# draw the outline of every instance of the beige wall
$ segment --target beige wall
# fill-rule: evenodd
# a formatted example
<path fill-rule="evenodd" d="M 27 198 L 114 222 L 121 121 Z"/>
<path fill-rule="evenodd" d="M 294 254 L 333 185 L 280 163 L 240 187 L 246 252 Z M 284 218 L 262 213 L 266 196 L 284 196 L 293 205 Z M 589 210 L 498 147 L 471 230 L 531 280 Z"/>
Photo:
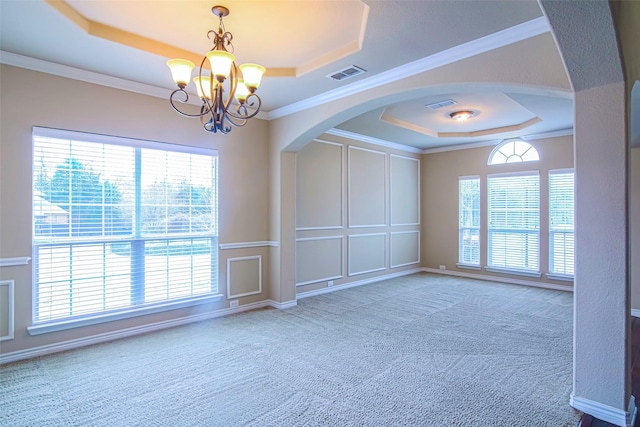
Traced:
<path fill-rule="evenodd" d="M 2 83 L 0 89 L 1 107 L 0 160 L 0 258 L 31 256 L 31 174 L 32 126 L 38 126 L 119 136 L 186 145 L 216 148 L 219 152 L 219 214 L 220 244 L 269 241 L 269 201 L 268 122 L 253 119 L 245 128 L 233 129 L 229 135 L 210 135 L 203 131 L 198 121 L 181 117 L 172 110 L 167 99 L 156 98 L 3 65 L 1 69 Z M 209 312 L 228 307 L 226 297 L 217 303 L 47 334 L 30 336 L 26 329 L 31 323 L 32 286 L 31 279 L 32 265 L 0 268 L 0 280 L 15 280 L 15 339 L 1 342 L 0 353 L 7 353 L 117 330 Z M 271 246 L 221 250 L 219 261 L 219 288 L 221 293 L 227 293 L 227 258 L 233 258 L 231 280 L 232 294 L 240 294 L 260 289 L 257 283 L 247 284 L 247 280 L 258 280 L 257 261 L 241 260 L 247 256 L 262 257 L 262 280 L 269 277 Z M 240 304 L 268 299 L 268 283 L 264 283 L 261 293 L 241 298 Z"/>
<path fill-rule="evenodd" d="M 529 142 L 539 151 L 540 162 L 519 163 L 488 166 L 487 162 L 493 146 L 429 154 L 423 155 L 422 170 L 422 208 L 423 232 L 422 241 L 424 258 L 423 265 L 428 268 L 437 269 L 443 265 L 449 270 L 471 274 L 504 277 L 557 284 L 562 286 L 571 285 L 571 282 L 551 280 L 543 276 L 539 279 L 534 278 L 457 268 L 458 254 L 458 180 L 460 176 L 479 175 L 481 179 L 481 253 L 480 259 L 482 268 L 487 265 L 486 192 L 487 174 L 520 171 L 540 171 L 540 266 L 542 274 L 548 272 L 548 171 L 554 169 L 573 168 L 573 142 L 571 136 L 535 140 Z"/>
<path fill-rule="evenodd" d="M 640 310 L 640 147 L 630 149 L 629 188 L 629 217 L 630 256 L 629 260 L 630 266 L 631 306 L 632 310 Z M 636 312 L 634 315 L 640 314 Z"/>
<path fill-rule="evenodd" d="M 336 286 L 372 280 L 382 276 L 420 268 L 420 246 L 419 201 L 420 167 L 419 155 L 386 148 L 326 134 L 306 145 L 296 153 L 295 209 L 296 213 L 295 280 L 297 293 L 316 292 L 328 287 L 331 280 Z"/>

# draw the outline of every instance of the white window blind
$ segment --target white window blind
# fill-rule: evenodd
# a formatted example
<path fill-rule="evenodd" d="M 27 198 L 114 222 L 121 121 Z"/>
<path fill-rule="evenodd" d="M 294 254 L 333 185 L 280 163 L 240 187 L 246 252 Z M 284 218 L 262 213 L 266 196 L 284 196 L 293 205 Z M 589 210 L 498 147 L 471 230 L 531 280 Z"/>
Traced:
<path fill-rule="evenodd" d="M 549 226 L 550 240 L 549 269 L 550 273 L 573 276 L 574 272 L 574 172 L 571 170 L 549 171 Z"/>
<path fill-rule="evenodd" d="M 35 129 L 33 139 L 33 232 L 34 322 L 69 319 L 95 314 L 148 306 L 155 303 L 217 293 L 218 238 L 217 223 L 217 156 L 214 150 L 190 149 L 179 146 L 60 131 Z"/>
<path fill-rule="evenodd" d="M 537 172 L 522 174 L 497 174 L 488 176 L 488 267 L 511 270 L 538 272 L 539 268 L 539 176 Z"/>
<path fill-rule="evenodd" d="M 459 177 L 459 264 L 471 266 L 480 266 L 480 178 L 476 176 L 472 177 Z"/>

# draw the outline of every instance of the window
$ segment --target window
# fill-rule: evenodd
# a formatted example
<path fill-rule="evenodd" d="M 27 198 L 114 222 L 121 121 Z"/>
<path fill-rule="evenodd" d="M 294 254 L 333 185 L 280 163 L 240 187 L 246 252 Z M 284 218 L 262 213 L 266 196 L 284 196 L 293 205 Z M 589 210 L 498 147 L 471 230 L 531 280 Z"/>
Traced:
<path fill-rule="evenodd" d="M 553 275 L 572 277 L 574 272 L 574 170 L 558 170 L 549 172 L 549 240 L 550 244 L 549 263 L 549 272 Z"/>
<path fill-rule="evenodd" d="M 34 322 L 70 320 L 152 307 L 178 301 L 185 303 L 217 292 L 217 155 L 215 151 L 96 135 L 36 128 L 33 137 L 33 236 Z"/>
<path fill-rule="evenodd" d="M 515 139 L 513 140 L 506 140 L 494 148 L 489 157 L 488 164 L 491 165 L 520 162 L 537 161 L 539 160 L 539 155 L 536 149 L 531 145 L 519 139 Z"/>
<path fill-rule="evenodd" d="M 492 271 L 506 270 L 539 276 L 539 176 L 537 172 L 520 174 L 494 174 L 488 176 L 488 265 L 487 270 Z"/>
<path fill-rule="evenodd" d="M 480 178 L 476 176 L 472 177 L 459 177 L 459 261 L 458 266 L 480 267 Z"/>

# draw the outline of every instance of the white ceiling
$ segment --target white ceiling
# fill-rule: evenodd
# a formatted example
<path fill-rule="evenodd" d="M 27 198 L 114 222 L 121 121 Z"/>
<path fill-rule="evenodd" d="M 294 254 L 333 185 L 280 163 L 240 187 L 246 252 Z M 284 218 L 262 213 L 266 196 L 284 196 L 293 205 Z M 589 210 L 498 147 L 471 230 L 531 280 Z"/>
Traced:
<path fill-rule="evenodd" d="M 539 56 L 541 67 L 561 60 L 536 0 L 507 1 L 357 0 L 225 0 L 219 3 L 230 9 L 230 15 L 224 19 L 225 28 L 232 33 L 237 63 L 256 62 L 267 67 L 268 71 L 258 92 L 263 102 L 261 118 L 273 119 L 393 80 L 404 78 L 422 71 L 456 63 L 463 59 L 523 40 L 530 42 L 529 54 Z M 177 55 L 198 59 L 212 47 L 206 32 L 217 29 L 219 19 L 210 12 L 217 0 L 131 0 L 127 1 L 109 0 L 0 0 L 0 62 L 167 98 L 174 85 L 165 61 Z M 469 143 L 479 143 L 517 136 L 570 133 L 573 125 L 573 103 L 571 97 L 542 92 L 526 94 L 495 82 L 491 86 L 450 85 L 445 89 L 425 90 L 411 99 L 367 112 L 338 126 L 335 132 L 361 136 L 371 141 L 400 143 L 420 150 Z M 366 69 L 366 74 L 338 82 L 325 77 L 333 72 L 352 65 Z M 478 115 L 463 123 L 454 122 L 447 116 L 451 111 L 469 109 L 476 111 Z M 455 105 L 432 111 L 424 105 L 448 99 L 455 100 Z M 499 66 L 507 66 L 513 58 L 503 58 Z"/>

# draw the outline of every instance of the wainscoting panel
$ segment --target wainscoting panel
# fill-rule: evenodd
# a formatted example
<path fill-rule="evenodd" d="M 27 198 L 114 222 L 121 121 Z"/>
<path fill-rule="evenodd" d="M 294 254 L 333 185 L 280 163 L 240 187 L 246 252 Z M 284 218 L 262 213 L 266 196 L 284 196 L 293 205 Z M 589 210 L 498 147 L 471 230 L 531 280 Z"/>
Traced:
<path fill-rule="evenodd" d="M 419 159 L 396 155 L 391 154 L 390 157 L 390 174 L 391 226 L 404 225 L 419 225 L 420 212 L 419 208 L 420 204 L 420 189 L 419 185 L 420 177 L 420 163 Z"/>
<path fill-rule="evenodd" d="M 343 236 L 331 236 L 327 237 L 320 237 L 297 239 L 296 244 L 296 284 L 297 286 L 329 280 L 331 280 L 343 277 Z"/>
<path fill-rule="evenodd" d="M 387 233 L 376 233 L 374 234 L 350 235 L 348 239 L 348 275 L 350 276 L 378 271 L 386 269 L 387 261 Z"/>
<path fill-rule="evenodd" d="M 391 232 L 390 245 L 390 263 L 391 268 L 398 267 L 406 265 L 415 264 L 420 262 L 420 231 L 407 231 L 403 232 Z"/>
<path fill-rule="evenodd" d="M 14 280 L 6 280 L 4 281 L 0 281 L 0 341 L 10 340 L 14 338 Z"/>
<path fill-rule="evenodd" d="M 296 160 L 296 226 L 298 230 L 342 228 L 343 194 L 343 144 L 314 140 L 297 153 Z"/>
<path fill-rule="evenodd" d="M 348 187 L 348 209 L 349 227 L 361 227 L 386 226 L 386 153 L 357 147 L 349 146 Z"/>
<path fill-rule="evenodd" d="M 227 298 L 229 299 L 262 293 L 262 256 L 247 256 L 243 257 L 231 258 L 227 259 Z"/>

